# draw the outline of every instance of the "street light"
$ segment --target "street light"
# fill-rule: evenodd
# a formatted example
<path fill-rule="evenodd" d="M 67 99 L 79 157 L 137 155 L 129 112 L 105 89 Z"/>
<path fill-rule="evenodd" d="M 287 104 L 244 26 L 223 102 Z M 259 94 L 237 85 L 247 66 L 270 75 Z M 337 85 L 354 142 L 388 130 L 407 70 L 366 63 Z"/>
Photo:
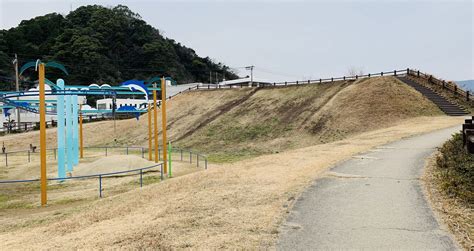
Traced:
<path fill-rule="evenodd" d="M 249 84 L 249 87 L 253 86 L 253 68 L 256 67 L 252 65 L 250 66 L 246 66 L 245 68 L 246 70 L 250 70 L 251 72 L 251 80 Z"/>

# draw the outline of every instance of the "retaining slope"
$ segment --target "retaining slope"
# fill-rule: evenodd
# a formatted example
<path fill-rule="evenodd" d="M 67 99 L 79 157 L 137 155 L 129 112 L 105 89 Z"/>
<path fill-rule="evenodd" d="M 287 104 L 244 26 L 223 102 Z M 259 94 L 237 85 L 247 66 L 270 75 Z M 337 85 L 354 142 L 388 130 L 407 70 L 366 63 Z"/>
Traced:
<path fill-rule="evenodd" d="M 417 82 L 406 77 L 396 77 L 401 81 L 417 90 L 418 91 L 435 104 L 445 113 L 450 116 L 461 116 L 466 115 L 469 113 L 457 105 L 450 102 L 442 96 L 430 89 L 418 83 Z"/>

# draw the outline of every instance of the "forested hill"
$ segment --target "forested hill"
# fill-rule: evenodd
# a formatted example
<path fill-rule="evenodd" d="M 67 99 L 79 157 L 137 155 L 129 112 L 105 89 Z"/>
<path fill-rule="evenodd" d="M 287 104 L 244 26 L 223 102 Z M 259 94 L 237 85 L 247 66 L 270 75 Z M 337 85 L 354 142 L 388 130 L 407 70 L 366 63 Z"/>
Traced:
<path fill-rule="evenodd" d="M 111 8 L 94 5 L 81 7 L 65 16 L 55 13 L 22 21 L 19 26 L 8 30 L 0 30 L 0 76 L 14 77 L 14 70 L 11 63 L 15 53 L 19 55 L 20 67 L 23 63 L 40 58 L 45 61 L 54 60 L 65 65 L 71 75 L 65 77 L 67 82 L 78 84 L 103 83 L 116 84 L 123 80 L 134 79 L 145 79 L 156 76 L 170 76 L 180 83 L 209 81 L 209 71 L 218 72 L 219 78 L 233 79 L 237 77 L 227 66 L 214 62 L 208 57 L 200 57 L 192 50 L 171 39 L 162 36 L 159 30 L 149 25 L 137 14 L 132 12 L 128 7 L 121 5 Z M 48 70 L 47 77 L 54 80 L 61 75 L 53 70 Z M 33 72 L 28 72 L 24 75 L 31 80 L 37 79 Z"/>

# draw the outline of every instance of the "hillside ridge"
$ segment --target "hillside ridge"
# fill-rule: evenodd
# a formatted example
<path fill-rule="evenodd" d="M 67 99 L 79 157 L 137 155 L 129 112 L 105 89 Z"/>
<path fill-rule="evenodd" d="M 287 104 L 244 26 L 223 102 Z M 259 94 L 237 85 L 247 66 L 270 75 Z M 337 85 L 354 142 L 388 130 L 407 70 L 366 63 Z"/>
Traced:
<path fill-rule="evenodd" d="M 47 73 L 50 79 L 64 78 L 67 83 L 81 84 L 104 83 L 115 85 L 123 81 L 131 79 L 140 79 L 144 80 L 158 76 L 169 76 L 181 83 L 188 82 L 198 82 L 209 81 L 209 71 L 218 72 L 221 78 L 232 79 L 238 78 L 228 66 L 214 61 L 208 57 L 201 57 L 193 50 L 170 38 L 164 37 L 161 31 L 148 24 L 137 14 L 124 5 L 118 5 L 114 7 L 105 7 L 98 5 L 89 5 L 80 7 L 63 16 L 57 13 L 52 13 L 27 20 L 23 20 L 18 26 L 7 30 L 0 30 L 0 76 L 14 78 L 14 71 L 10 64 L 16 53 L 19 58 L 20 66 L 26 62 L 38 59 L 49 61 L 54 60 L 64 65 L 70 74 L 66 76 L 54 70 Z M 25 79 L 36 80 L 37 76 L 32 72 L 27 71 L 24 75 Z M 13 88 L 13 86 L 4 86 L 3 88 Z"/>
<path fill-rule="evenodd" d="M 168 136 L 174 146 L 208 154 L 211 161 L 224 162 L 313 145 L 331 142 L 364 132 L 389 126 L 399 121 L 422 116 L 437 116 L 443 114 L 438 107 L 413 88 L 390 76 L 329 83 L 290 86 L 281 88 L 237 88 L 221 90 L 183 92 L 168 101 Z M 133 119 L 116 121 L 115 131 L 111 121 L 96 122 L 84 125 L 84 146 L 118 146 L 131 145 L 148 147 L 147 114 L 143 114 L 139 120 Z M 8 150 L 19 149 L 27 149 L 29 144 L 38 145 L 37 131 L 23 134 L 6 136 L 4 140 Z M 47 137 L 51 148 L 56 145 L 55 128 L 48 130 Z M 161 115 L 157 121 L 161 128 Z"/>

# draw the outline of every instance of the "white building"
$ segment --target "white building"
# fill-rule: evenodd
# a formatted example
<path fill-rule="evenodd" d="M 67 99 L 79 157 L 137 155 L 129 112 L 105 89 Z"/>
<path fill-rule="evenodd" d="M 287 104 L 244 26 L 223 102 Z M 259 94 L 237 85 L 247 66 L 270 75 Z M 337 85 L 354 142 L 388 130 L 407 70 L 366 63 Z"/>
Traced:
<path fill-rule="evenodd" d="M 146 110 L 148 106 L 148 104 L 152 104 L 154 100 L 149 100 L 148 102 L 144 99 L 132 99 L 128 98 L 126 99 L 116 99 L 116 108 L 119 109 L 124 106 L 131 106 L 137 109 L 138 110 Z M 96 109 L 99 110 L 112 110 L 113 101 L 112 98 L 107 98 L 103 99 L 97 100 L 96 105 Z"/>

